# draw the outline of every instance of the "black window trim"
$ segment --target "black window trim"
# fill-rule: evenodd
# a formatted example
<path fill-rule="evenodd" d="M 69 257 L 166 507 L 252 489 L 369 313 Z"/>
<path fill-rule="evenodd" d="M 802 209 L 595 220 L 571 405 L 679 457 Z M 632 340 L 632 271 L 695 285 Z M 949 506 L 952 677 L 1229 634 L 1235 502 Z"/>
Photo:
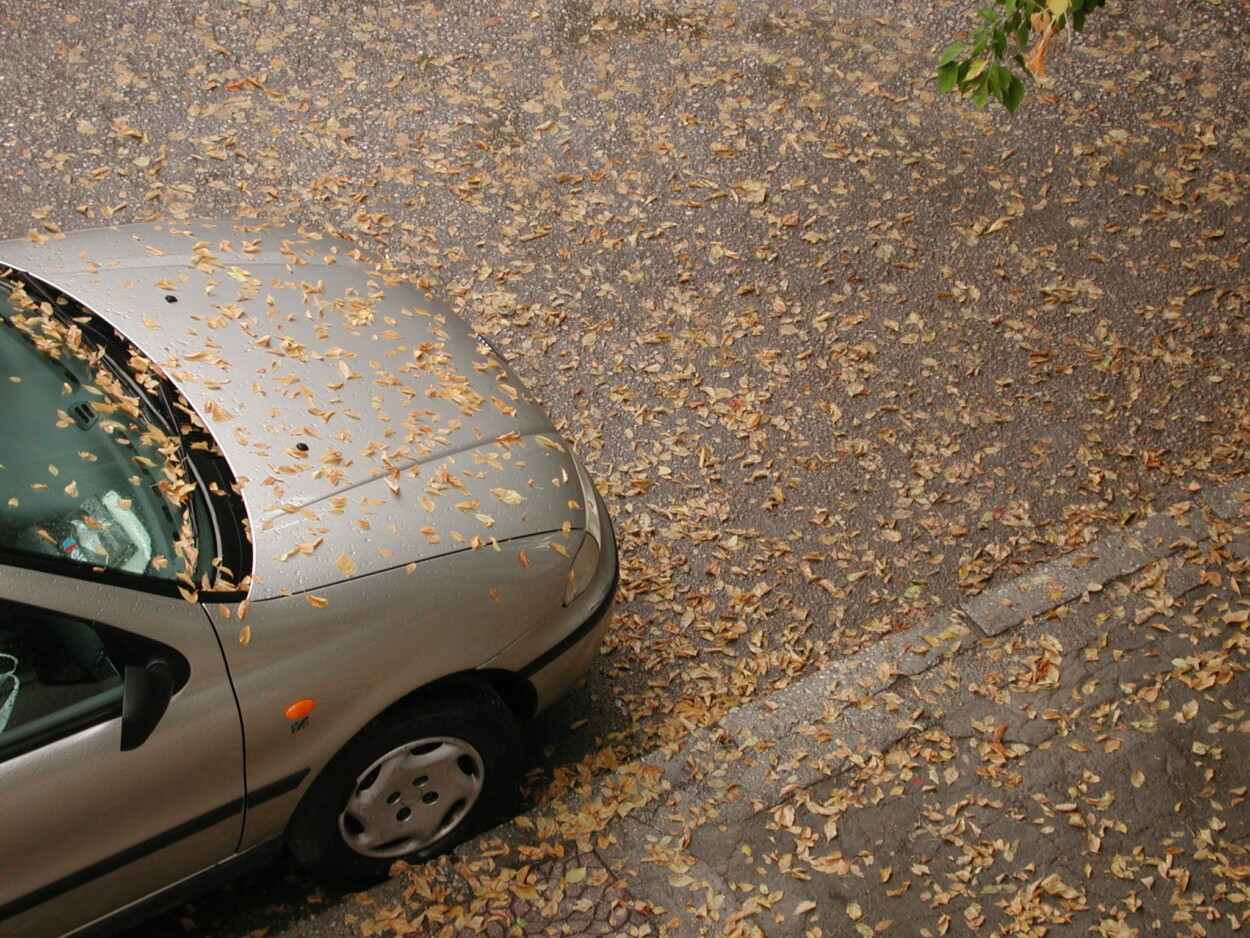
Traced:
<path fill-rule="evenodd" d="M 196 603 L 233 603 L 242 601 L 248 595 L 246 590 L 194 590 L 181 580 L 163 580 L 110 568 L 95 567 L 49 555 L 35 554 L 0 546 L 0 564 L 62 576 L 174 598 L 183 597 L 182 590 L 196 591 Z"/>
<path fill-rule="evenodd" d="M 49 725 L 39 731 L 6 743 L 0 735 L 0 764 L 22 756 L 94 727 L 122 717 L 122 686 L 117 686 L 109 695 L 110 699 L 102 701 L 95 706 Z"/>

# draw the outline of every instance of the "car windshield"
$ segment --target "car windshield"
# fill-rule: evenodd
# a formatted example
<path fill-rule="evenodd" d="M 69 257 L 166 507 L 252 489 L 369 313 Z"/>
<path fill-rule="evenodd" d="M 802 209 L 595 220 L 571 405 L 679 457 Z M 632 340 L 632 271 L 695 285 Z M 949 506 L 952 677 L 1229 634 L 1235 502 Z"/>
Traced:
<path fill-rule="evenodd" d="M 32 295 L 21 285 L 0 281 L 0 551 L 54 558 L 92 568 L 175 582 L 190 592 L 203 583 L 207 557 L 212 554 L 211 525 L 172 421 L 159 418 L 150 395 L 139 388 L 140 379 L 149 392 L 158 387 L 155 376 L 121 368 L 61 307 Z"/>

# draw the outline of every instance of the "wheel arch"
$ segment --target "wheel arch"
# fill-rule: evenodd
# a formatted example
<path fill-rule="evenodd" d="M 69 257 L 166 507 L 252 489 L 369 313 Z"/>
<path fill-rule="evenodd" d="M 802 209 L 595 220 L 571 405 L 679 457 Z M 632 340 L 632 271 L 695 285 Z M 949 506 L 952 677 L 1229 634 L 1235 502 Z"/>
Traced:
<path fill-rule="evenodd" d="M 464 671 L 436 679 L 408 693 L 381 711 L 374 719 L 387 715 L 395 711 L 407 709 L 424 700 L 454 693 L 459 690 L 468 691 L 486 689 L 501 698 L 518 722 L 523 724 L 533 716 L 537 706 L 537 692 L 531 683 L 521 675 L 505 670 L 490 669 Z"/>
<path fill-rule="evenodd" d="M 460 693 L 491 692 L 502 701 L 519 725 L 529 720 L 536 711 L 538 698 L 536 689 L 526 678 L 514 672 L 500 669 L 474 669 L 460 672 L 438 678 L 413 690 L 396 700 L 359 726 L 309 781 L 314 782 L 343 747 L 379 721 L 386 720 L 398 713 L 409 710 L 423 702 Z M 306 789 L 300 801 L 308 794 Z"/>
<path fill-rule="evenodd" d="M 312 819 L 325 812 L 328 795 L 338 787 L 335 779 L 367 743 L 358 741 L 375 739 L 401 725 L 408 714 L 419 715 L 424 703 L 455 707 L 489 713 L 493 709 L 497 719 L 488 725 L 498 729 L 511 722 L 501 739 L 511 739 L 503 748 L 515 752 L 521 743 L 519 728 L 524 719 L 534 711 L 537 693 L 525 678 L 512 672 L 471 670 L 437 679 L 405 695 L 365 722 L 312 779 L 288 821 L 283 838 L 291 852 L 309 869 L 327 871 L 318 858 L 326 855 L 310 835 L 314 828 Z M 515 759 L 496 762 L 492 777 L 501 778 L 500 764 L 507 766 L 502 773 L 505 789 L 514 784 Z M 495 788 L 494 800 L 498 802 L 502 789 Z M 349 870 L 342 882 L 350 882 L 352 874 Z M 459 833 L 451 845 L 466 836 Z M 470 830 L 481 821 L 470 821 Z M 341 879 L 335 872 L 331 878 Z"/>
<path fill-rule="evenodd" d="M 387 706 L 357 728 L 330 758 L 331 761 L 343 747 L 378 721 L 387 719 L 396 713 L 408 710 L 424 701 L 452 695 L 458 692 L 469 693 L 487 691 L 501 699 L 519 725 L 532 718 L 537 708 L 537 691 L 527 679 L 517 673 L 500 669 L 466 670 L 438 678 L 411 691 Z M 311 778 L 312 783 L 325 768 L 324 764 Z"/>

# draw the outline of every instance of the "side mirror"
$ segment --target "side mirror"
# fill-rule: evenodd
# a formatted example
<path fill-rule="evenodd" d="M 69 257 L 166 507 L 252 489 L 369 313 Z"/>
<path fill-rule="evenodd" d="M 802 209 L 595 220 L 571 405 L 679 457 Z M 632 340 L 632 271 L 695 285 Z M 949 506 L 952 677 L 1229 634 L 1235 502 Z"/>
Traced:
<path fill-rule="evenodd" d="M 160 658 L 152 658 L 144 665 L 127 665 L 124 670 L 122 710 L 121 751 L 131 751 L 146 741 L 163 716 L 174 693 L 176 683 L 174 671 L 166 661 Z"/>

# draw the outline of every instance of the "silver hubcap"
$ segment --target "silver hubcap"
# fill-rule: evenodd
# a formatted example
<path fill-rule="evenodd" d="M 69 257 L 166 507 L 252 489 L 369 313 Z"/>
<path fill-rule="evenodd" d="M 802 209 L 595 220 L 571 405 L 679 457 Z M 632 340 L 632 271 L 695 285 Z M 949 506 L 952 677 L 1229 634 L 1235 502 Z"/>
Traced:
<path fill-rule="evenodd" d="M 446 737 L 432 737 L 400 746 L 380 758 L 358 777 L 355 787 L 339 817 L 339 828 L 346 843 L 354 850 L 369 857 L 395 858 L 435 843 L 460 823 L 473 806 L 481 791 L 484 778 L 482 760 L 475 748 L 463 740 Z"/>

